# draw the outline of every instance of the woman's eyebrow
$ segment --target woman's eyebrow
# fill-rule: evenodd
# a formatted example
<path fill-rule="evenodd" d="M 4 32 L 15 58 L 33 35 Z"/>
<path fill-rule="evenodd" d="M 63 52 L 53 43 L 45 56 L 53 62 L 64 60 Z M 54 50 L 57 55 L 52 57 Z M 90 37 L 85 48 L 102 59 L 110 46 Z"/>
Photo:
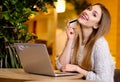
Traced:
<path fill-rule="evenodd" d="M 94 6 L 90 5 L 89 7 L 92 11 L 92 7 Z"/>
<path fill-rule="evenodd" d="M 93 12 L 98 15 L 98 12 L 96 11 Z"/>

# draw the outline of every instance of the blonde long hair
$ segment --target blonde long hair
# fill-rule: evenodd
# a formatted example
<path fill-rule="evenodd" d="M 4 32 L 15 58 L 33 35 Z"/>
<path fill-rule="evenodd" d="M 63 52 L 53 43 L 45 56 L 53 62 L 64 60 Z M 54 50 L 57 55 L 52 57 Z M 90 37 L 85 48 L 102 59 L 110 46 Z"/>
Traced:
<path fill-rule="evenodd" d="M 84 48 L 83 59 L 81 65 L 80 63 L 81 68 L 85 69 L 89 71 L 91 70 L 92 66 L 91 56 L 93 47 L 97 39 L 101 37 L 102 36 L 104 36 L 108 32 L 110 28 L 111 20 L 110 14 L 106 8 L 106 7 L 99 3 L 97 3 L 93 5 L 99 5 L 100 6 L 102 11 L 102 15 L 100 20 L 99 23 L 99 28 L 97 29 L 93 29 L 93 32 L 90 36 Z M 74 58 L 74 62 L 76 62 L 76 58 L 78 54 L 79 55 L 80 54 L 80 50 L 81 40 L 82 39 L 81 36 L 81 29 L 80 27 L 79 31 L 76 31 L 77 35 L 76 33 L 75 41 L 74 52 L 73 51 Z"/>

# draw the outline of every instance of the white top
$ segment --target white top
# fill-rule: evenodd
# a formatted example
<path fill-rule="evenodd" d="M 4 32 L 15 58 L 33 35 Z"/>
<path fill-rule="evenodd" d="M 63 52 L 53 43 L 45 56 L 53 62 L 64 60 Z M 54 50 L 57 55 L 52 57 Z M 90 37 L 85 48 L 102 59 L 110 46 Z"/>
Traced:
<path fill-rule="evenodd" d="M 115 65 L 114 67 L 114 62 L 112 58 L 108 44 L 104 37 L 101 37 L 101 38 L 97 40 L 93 48 L 92 55 L 92 71 L 89 71 L 89 72 L 86 79 L 89 80 L 102 80 L 106 82 L 114 82 L 114 71 L 115 67 L 114 69 Z"/>
<path fill-rule="evenodd" d="M 92 71 L 89 71 L 87 76 L 86 79 L 87 80 L 98 80 L 108 82 L 114 82 L 114 71 L 115 67 L 114 62 L 111 55 L 108 44 L 104 37 L 99 38 L 97 41 L 96 41 L 92 51 L 92 57 L 91 55 L 92 63 Z M 57 61 L 57 65 L 59 68 L 60 64 L 59 61 Z M 79 57 L 78 59 L 80 59 Z"/>

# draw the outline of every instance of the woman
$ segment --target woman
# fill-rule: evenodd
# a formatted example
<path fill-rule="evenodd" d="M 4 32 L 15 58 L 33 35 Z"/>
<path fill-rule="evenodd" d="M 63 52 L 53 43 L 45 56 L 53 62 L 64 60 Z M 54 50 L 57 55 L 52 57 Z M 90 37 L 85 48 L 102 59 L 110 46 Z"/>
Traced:
<path fill-rule="evenodd" d="M 98 3 L 97 4 L 90 6 L 83 11 L 81 13 L 77 20 L 79 27 L 80 28 L 75 28 L 70 26 L 69 21 L 67 25 L 68 27 L 66 32 L 67 34 L 67 40 L 66 45 L 63 52 L 60 57 L 59 57 L 57 62 L 57 66 L 61 71 L 68 72 L 77 72 L 81 74 L 85 77 L 86 80 L 98 80 L 108 82 L 114 82 L 114 63 L 111 56 L 108 44 L 104 37 L 105 34 L 109 31 L 110 27 L 111 19 L 110 15 L 108 11 L 102 4 Z"/>

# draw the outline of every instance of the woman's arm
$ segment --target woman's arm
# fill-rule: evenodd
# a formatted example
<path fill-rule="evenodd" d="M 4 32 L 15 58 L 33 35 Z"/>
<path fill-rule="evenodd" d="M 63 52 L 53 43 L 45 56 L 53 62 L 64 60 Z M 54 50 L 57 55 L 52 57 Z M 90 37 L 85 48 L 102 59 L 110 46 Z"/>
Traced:
<path fill-rule="evenodd" d="M 59 61 L 61 65 L 69 64 L 70 63 L 70 59 L 71 55 L 73 49 L 72 48 L 75 35 L 75 33 L 74 28 L 70 26 L 69 22 L 68 20 L 67 27 L 68 27 L 66 31 L 67 36 L 67 40 L 66 45 L 63 51 L 63 52 L 59 58 Z"/>
<path fill-rule="evenodd" d="M 71 40 L 67 40 L 66 45 L 63 52 L 59 58 L 59 61 L 61 65 L 65 65 L 70 63 L 70 59 L 72 50 L 72 41 Z"/>

